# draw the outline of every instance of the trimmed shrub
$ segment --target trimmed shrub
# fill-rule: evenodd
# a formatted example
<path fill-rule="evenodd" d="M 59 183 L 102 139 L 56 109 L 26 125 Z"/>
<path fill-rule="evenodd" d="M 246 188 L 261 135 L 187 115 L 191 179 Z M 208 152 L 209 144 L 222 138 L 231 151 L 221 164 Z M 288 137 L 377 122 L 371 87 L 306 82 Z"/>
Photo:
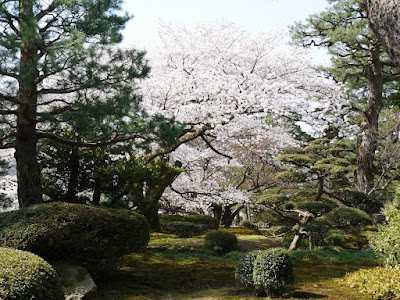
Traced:
<path fill-rule="evenodd" d="M 5 300 L 28 300 L 32 299 L 39 300 L 63 300 L 64 296 L 59 279 L 54 269 L 45 260 L 38 256 L 29 252 L 17 250 L 9 248 L 0 248 L 0 299 Z"/>
<path fill-rule="evenodd" d="M 327 238 L 326 236 L 325 241 L 328 247 L 329 246 L 336 246 L 343 247 L 345 242 L 345 237 L 343 234 L 335 233 L 331 233 Z"/>
<path fill-rule="evenodd" d="M 219 226 L 219 221 L 215 218 L 211 216 L 205 215 L 187 215 L 186 217 L 185 215 L 185 220 L 192 223 L 204 225 L 207 230 L 218 230 Z"/>
<path fill-rule="evenodd" d="M 219 221 L 216 219 L 210 216 L 204 215 L 184 215 L 186 216 L 180 215 L 163 215 L 160 217 L 161 231 L 166 232 L 165 226 L 169 223 L 178 221 L 181 222 L 187 222 L 199 225 L 203 225 L 205 229 L 204 231 L 209 230 L 217 230 L 219 227 Z"/>
<path fill-rule="evenodd" d="M 51 203 L 33 206 L 15 211 L 0 214 L 0 246 L 9 247 L 29 251 L 48 259 L 60 259 L 78 263 L 86 268 L 95 276 L 107 273 L 113 269 L 117 257 L 123 254 L 142 250 L 147 246 L 149 239 L 149 228 L 144 217 L 126 210 L 115 210 L 68 203 Z"/>
<path fill-rule="evenodd" d="M 175 234 L 179 237 L 188 238 L 194 236 L 200 235 L 206 231 L 206 226 L 202 224 L 196 224 L 191 222 L 181 221 L 174 221 L 168 223 L 163 226 L 163 232 L 171 234 Z"/>
<path fill-rule="evenodd" d="M 230 232 L 224 231 L 210 231 L 205 237 L 205 246 L 210 249 L 218 252 L 227 253 L 232 251 L 236 249 L 237 247 L 237 239 L 236 235 Z"/>
<path fill-rule="evenodd" d="M 377 267 L 369 269 L 365 269 L 359 270 L 349 274 L 344 278 L 343 283 L 357 290 L 361 293 L 365 295 L 370 299 L 400 299 L 400 267 Z"/>
<path fill-rule="evenodd" d="M 271 248 L 260 253 L 256 258 L 254 262 L 253 277 L 255 289 L 259 292 L 265 292 L 268 297 L 277 298 L 281 296 L 287 285 L 293 282 L 293 269 L 291 260 L 288 254 L 285 250 L 278 248 Z"/>
<path fill-rule="evenodd" d="M 235 278 L 236 281 L 238 285 L 243 285 L 247 287 L 254 287 L 253 272 L 254 266 L 254 262 L 257 257 L 261 252 L 260 250 L 255 250 L 246 253 L 239 259 L 236 265 Z"/>

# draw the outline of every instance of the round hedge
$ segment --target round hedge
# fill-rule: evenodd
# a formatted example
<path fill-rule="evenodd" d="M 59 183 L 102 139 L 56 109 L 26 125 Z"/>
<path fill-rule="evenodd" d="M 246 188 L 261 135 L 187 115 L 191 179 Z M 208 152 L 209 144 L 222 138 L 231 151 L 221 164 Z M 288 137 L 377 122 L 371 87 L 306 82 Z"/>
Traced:
<path fill-rule="evenodd" d="M 0 213 L 0 246 L 9 247 L 29 251 L 48 259 L 60 259 L 79 263 L 94 273 L 101 272 L 102 268 L 107 269 L 114 263 L 116 258 L 123 254 L 142 250 L 147 246 L 149 239 L 149 228 L 144 217 L 126 210 L 120 210 L 108 209 L 77 204 L 63 203 L 50 203 L 37 205 L 15 211 Z"/>
<path fill-rule="evenodd" d="M 212 231 L 208 233 L 205 237 L 205 246 L 210 249 L 216 251 L 220 252 L 225 253 L 231 252 L 237 248 L 237 239 L 236 235 L 230 232 L 224 231 L 219 231 L 215 230 L 217 231 Z"/>
<path fill-rule="evenodd" d="M 284 249 L 276 248 L 271 248 L 260 253 L 256 258 L 254 262 L 253 277 L 255 289 L 259 292 L 264 291 L 268 297 L 277 298 L 281 296 L 287 284 L 292 283 L 293 281 L 293 269 L 290 257 Z"/>
<path fill-rule="evenodd" d="M 236 264 L 235 279 L 238 285 L 243 285 L 247 287 L 254 287 L 253 272 L 254 266 L 254 262 L 257 257 L 261 252 L 260 250 L 254 250 L 249 252 L 248 252 L 241 257 Z"/>
<path fill-rule="evenodd" d="M 54 269 L 42 258 L 29 252 L 17 250 L 9 248 L 0 248 L 0 299 L 5 300 L 28 300 L 32 299 L 39 300 L 63 300 L 64 296 L 59 279 Z"/>

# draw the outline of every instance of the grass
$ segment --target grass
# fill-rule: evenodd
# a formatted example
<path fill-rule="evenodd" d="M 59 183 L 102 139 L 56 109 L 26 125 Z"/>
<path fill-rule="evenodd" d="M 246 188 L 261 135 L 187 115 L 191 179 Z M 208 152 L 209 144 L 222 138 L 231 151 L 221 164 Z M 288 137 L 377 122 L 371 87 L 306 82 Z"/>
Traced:
<path fill-rule="evenodd" d="M 262 299 L 254 296 L 250 290 L 237 287 L 234 279 L 235 267 L 237 261 L 245 251 L 273 246 L 279 246 L 280 239 L 268 239 L 262 236 L 252 235 L 238 235 L 239 245 L 239 251 L 235 251 L 223 256 L 219 256 L 210 251 L 203 248 L 203 237 L 184 239 L 157 234 L 152 236 L 149 248 L 146 252 L 127 255 L 122 257 L 119 264 L 119 270 L 109 281 L 98 283 L 98 300 L 187 299 L 247 299 L 251 300 Z M 334 249 L 317 249 L 312 251 L 298 250 L 291 253 L 294 262 L 295 282 L 284 296 L 288 299 L 365 299 L 350 288 L 339 284 L 340 279 L 347 273 L 376 264 L 376 260 L 373 253 Z"/>

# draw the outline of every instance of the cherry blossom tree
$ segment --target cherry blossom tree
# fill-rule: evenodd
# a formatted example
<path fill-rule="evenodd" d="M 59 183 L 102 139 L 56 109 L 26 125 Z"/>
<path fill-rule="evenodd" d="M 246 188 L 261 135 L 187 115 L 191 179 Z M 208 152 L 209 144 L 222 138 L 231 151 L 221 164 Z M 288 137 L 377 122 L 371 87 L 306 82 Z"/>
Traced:
<path fill-rule="evenodd" d="M 160 114 L 172 118 L 185 125 L 182 135 L 192 132 L 193 139 L 183 146 L 165 152 L 161 147 L 152 151 L 161 155 L 168 154 L 171 161 L 181 161 L 185 170 L 170 186 L 163 195 L 164 200 L 177 206 L 204 208 L 223 203 L 230 205 L 247 203 L 252 188 L 244 187 L 244 182 L 233 180 L 228 171 L 236 168 L 242 171 L 249 167 L 245 163 L 248 152 L 239 150 L 246 149 L 263 160 L 281 147 L 285 147 L 295 142 L 288 129 L 284 127 L 287 121 L 307 123 L 322 132 L 335 126 L 338 134 L 343 134 L 340 128 L 350 128 L 346 106 L 346 100 L 338 85 L 331 80 L 323 77 L 315 70 L 308 50 L 287 46 L 285 31 L 279 31 L 253 36 L 237 25 L 224 21 L 216 21 L 209 24 L 198 25 L 192 29 L 162 25 L 159 42 L 156 47 L 148 52 L 152 71 L 148 79 L 143 81 L 141 89 L 144 95 L 142 105 L 150 115 Z M 257 188 L 265 187 L 264 183 Z"/>

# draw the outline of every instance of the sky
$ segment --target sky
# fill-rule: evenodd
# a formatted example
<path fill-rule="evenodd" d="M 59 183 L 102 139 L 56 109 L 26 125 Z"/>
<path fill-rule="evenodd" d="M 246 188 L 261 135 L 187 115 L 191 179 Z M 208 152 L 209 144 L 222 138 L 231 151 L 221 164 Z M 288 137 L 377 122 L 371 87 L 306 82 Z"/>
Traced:
<path fill-rule="evenodd" d="M 243 26 L 250 32 L 255 34 L 261 31 L 267 32 L 277 27 L 286 27 L 294 24 L 295 21 L 300 21 L 304 20 L 311 14 L 320 12 L 328 6 L 327 0 L 124 0 L 123 8 L 134 17 L 127 25 L 124 31 L 124 44 L 129 45 L 133 45 L 138 44 L 145 48 L 151 45 L 157 37 L 158 27 L 161 22 L 170 23 L 173 25 L 183 25 L 189 27 L 197 23 L 205 23 L 222 18 L 233 22 Z"/>

